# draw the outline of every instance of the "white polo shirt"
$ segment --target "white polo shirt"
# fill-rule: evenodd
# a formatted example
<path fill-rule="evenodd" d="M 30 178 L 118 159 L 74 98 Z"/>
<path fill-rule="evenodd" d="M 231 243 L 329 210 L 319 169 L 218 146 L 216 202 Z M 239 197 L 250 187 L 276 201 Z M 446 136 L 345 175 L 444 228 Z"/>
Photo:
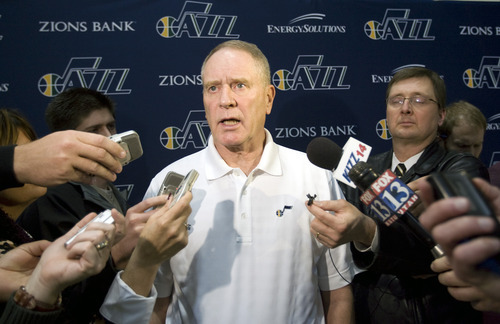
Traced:
<path fill-rule="evenodd" d="M 239 169 L 229 167 L 217 153 L 211 137 L 207 148 L 175 162 L 164 169 L 153 179 L 144 198 L 156 195 L 166 174 L 171 170 L 185 175 L 194 167 L 200 174 L 193 188 L 192 213 L 187 221 L 191 226 L 188 245 L 170 260 L 162 265 L 156 277 L 155 285 L 159 298 L 168 296 L 173 292 L 172 300 L 167 313 L 167 323 L 324 323 L 320 291 L 334 290 L 348 285 L 355 273 L 348 244 L 334 249 L 329 249 L 320 244 L 310 233 L 309 226 L 313 217 L 304 205 L 308 194 L 317 195 L 318 201 L 343 198 L 341 191 L 331 172 L 317 167 L 310 163 L 304 153 L 279 146 L 273 142 L 270 133 L 266 131 L 266 145 L 259 165 L 247 176 Z"/>

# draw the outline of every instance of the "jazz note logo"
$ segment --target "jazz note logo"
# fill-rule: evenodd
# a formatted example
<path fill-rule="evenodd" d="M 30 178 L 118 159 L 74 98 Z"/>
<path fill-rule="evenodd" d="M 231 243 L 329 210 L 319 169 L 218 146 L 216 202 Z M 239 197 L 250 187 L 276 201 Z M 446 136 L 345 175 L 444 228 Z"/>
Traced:
<path fill-rule="evenodd" d="M 291 209 L 294 207 L 292 206 L 285 205 L 283 209 L 282 210 L 278 210 L 277 209 L 276 214 L 278 217 L 282 217 L 284 214 L 285 210 L 290 209 Z"/>

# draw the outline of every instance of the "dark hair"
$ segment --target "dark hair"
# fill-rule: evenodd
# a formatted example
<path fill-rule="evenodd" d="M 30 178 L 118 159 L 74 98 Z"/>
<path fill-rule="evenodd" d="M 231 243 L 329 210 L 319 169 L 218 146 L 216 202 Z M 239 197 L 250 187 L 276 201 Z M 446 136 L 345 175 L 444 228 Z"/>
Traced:
<path fill-rule="evenodd" d="M 81 122 L 93 111 L 101 109 L 107 109 L 115 118 L 115 106 L 110 98 L 95 90 L 86 88 L 71 88 L 59 94 L 49 103 L 45 113 L 45 120 L 51 132 L 72 129 L 76 129 Z"/>
<path fill-rule="evenodd" d="M 434 71 L 424 67 L 411 67 L 400 70 L 395 73 L 393 77 L 389 83 L 386 92 L 386 101 L 394 84 L 407 79 L 414 78 L 428 78 L 432 83 L 439 109 L 441 110 L 445 109 L 446 103 L 446 87 L 444 82 L 442 78 Z"/>
<path fill-rule="evenodd" d="M 2 146 L 15 144 L 17 141 L 19 136 L 19 132 L 22 132 L 32 141 L 36 140 L 37 138 L 34 128 L 32 126 L 24 116 L 18 111 L 14 109 L 10 108 L 2 108 L 0 111 L 0 144 Z"/>

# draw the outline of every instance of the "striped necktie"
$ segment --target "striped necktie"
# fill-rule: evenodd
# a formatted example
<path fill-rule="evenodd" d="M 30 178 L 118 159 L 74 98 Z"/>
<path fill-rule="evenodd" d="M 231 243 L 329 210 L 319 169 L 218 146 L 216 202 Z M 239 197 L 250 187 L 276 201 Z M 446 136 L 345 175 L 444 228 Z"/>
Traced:
<path fill-rule="evenodd" d="M 405 167 L 404 163 L 399 163 L 396 167 L 394 172 L 397 177 L 400 178 L 403 176 L 406 171 L 406 167 Z"/>

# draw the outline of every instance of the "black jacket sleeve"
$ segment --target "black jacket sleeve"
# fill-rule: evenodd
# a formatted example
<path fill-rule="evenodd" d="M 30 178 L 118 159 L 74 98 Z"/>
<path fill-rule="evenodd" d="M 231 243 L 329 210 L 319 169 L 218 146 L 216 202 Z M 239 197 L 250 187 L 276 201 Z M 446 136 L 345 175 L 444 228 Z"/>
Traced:
<path fill-rule="evenodd" d="M 2 190 L 13 187 L 21 187 L 23 184 L 18 181 L 15 175 L 13 166 L 14 160 L 14 153 L 15 145 L 11 145 L 9 146 L 0 146 L 0 190 Z"/>

